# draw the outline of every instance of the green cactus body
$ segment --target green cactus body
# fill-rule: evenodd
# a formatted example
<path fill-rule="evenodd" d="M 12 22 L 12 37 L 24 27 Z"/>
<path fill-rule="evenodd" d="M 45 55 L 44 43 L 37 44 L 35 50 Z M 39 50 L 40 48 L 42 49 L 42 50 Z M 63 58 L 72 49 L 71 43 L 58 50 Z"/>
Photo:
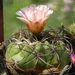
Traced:
<path fill-rule="evenodd" d="M 68 52 L 69 50 L 64 43 L 65 42 L 59 41 L 58 41 L 56 46 L 57 48 L 56 47 L 57 51 L 57 52 L 59 56 L 60 60 L 61 64 L 60 62 L 61 67 L 63 67 L 68 64 L 69 60 L 69 53 Z M 59 48 L 59 46 L 60 46 L 60 47 Z"/>
<path fill-rule="evenodd" d="M 9 58 L 13 56 L 14 55 L 18 54 L 20 51 L 19 46 L 15 44 L 10 44 L 8 47 L 8 48 L 7 52 L 6 52 Z"/>
<path fill-rule="evenodd" d="M 67 61 L 66 62 L 66 58 L 67 60 L 70 60 L 68 59 L 67 58 L 68 58 L 67 48 L 65 47 L 63 42 L 61 41 L 59 41 L 55 43 L 50 43 L 46 40 L 42 42 L 37 43 L 35 42 L 31 42 L 27 39 L 26 39 L 22 42 L 20 43 L 22 44 L 18 44 L 18 42 L 13 42 L 13 43 L 8 45 L 6 52 L 6 57 L 11 61 L 14 63 L 16 60 L 17 64 L 17 65 L 20 69 L 25 70 L 37 68 L 39 66 L 43 69 L 50 68 L 51 67 L 58 66 L 60 64 L 64 66 L 69 62 Z"/>

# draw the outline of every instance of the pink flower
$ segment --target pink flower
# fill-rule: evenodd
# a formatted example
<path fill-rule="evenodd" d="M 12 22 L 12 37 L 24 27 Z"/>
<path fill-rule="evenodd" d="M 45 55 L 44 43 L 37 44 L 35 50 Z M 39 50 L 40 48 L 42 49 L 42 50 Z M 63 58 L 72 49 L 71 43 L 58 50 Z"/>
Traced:
<path fill-rule="evenodd" d="M 63 0 L 64 2 L 65 3 L 70 5 L 74 3 L 74 1 L 72 0 Z"/>
<path fill-rule="evenodd" d="M 75 63 L 75 54 L 71 54 L 71 61 L 74 65 Z"/>
<path fill-rule="evenodd" d="M 69 12 L 71 10 L 69 6 L 67 5 L 65 5 L 62 9 L 63 12 Z"/>
<path fill-rule="evenodd" d="M 41 32 L 44 28 L 44 26 L 45 26 L 48 19 L 49 15 L 53 13 L 53 11 L 48 9 L 50 8 L 45 5 L 41 5 L 35 6 L 37 5 L 31 5 L 30 7 L 26 7 L 21 9 L 22 10 L 15 13 L 21 17 L 16 17 L 26 23 L 26 25 L 31 32 L 33 33 L 37 33 Z"/>

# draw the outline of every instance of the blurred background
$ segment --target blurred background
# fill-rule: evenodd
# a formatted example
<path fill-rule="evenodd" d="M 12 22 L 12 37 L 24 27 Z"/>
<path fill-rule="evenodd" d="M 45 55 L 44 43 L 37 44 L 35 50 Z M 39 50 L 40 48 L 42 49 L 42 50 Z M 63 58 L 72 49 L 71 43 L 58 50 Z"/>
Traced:
<path fill-rule="evenodd" d="M 14 31 L 22 29 L 26 29 L 25 23 L 24 23 L 16 18 L 17 16 L 15 13 L 19 10 L 24 7 L 29 6 L 32 4 L 40 5 L 44 4 L 49 6 L 50 8 L 50 9 L 54 10 L 54 13 L 51 15 L 50 16 L 46 25 L 44 29 L 45 30 L 49 29 L 50 26 L 51 28 L 55 29 L 59 27 L 63 24 L 63 25 L 68 26 L 74 23 L 75 21 L 75 0 L 3 0 L 3 7 L 4 21 L 4 38 L 5 40 L 9 39 L 11 35 Z"/>

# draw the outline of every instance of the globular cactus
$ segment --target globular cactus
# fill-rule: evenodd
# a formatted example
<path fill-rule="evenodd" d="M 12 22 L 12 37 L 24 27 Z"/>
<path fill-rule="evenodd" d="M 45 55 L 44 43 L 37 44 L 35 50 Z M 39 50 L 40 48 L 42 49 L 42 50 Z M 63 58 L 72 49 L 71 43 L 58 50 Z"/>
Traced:
<path fill-rule="evenodd" d="M 58 38 L 56 38 L 50 39 L 50 37 L 47 41 L 47 38 L 45 38 L 40 41 L 33 38 L 34 39 L 29 39 L 29 35 L 27 39 L 27 37 L 13 38 L 11 39 L 13 39 L 9 44 L 7 47 L 6 52 L 6 56 L 5 54 L 6 58 L 7 63 L 6 61 L 6 63 L 8 68 L 10 68 L 11 65 L 12 69 L 11 69 L 13 73 L 13 69 L 16 69 L 17 72 L 18 70 L 24 72 L 35 71 L 33 72 L 37 73 L 36 75 L 40 73 L 43 73 L 45 69 L 46 70 L 52 70 L 52 68 L 56 68 L 52 71 L 56 71 L 58 69 L 59 72 L 63 67 L 69 63 L 69 49 L 63 41 L 63 40 L 60 39 L 56 40 L 54 40 Z M 48 35 L 50 35 L 49 33 Z M 52 39 L 52 43 L 51 41 Z"/>

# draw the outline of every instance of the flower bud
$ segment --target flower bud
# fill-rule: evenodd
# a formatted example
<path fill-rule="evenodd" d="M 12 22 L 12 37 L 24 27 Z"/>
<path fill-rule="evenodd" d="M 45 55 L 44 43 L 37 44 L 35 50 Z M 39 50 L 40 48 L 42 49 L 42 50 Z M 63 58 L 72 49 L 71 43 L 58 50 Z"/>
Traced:
<path fill-rule="evenodd" d="M 74 65 L 75 63 L 75 54 L 71 54 L 71 61 Z"/>

